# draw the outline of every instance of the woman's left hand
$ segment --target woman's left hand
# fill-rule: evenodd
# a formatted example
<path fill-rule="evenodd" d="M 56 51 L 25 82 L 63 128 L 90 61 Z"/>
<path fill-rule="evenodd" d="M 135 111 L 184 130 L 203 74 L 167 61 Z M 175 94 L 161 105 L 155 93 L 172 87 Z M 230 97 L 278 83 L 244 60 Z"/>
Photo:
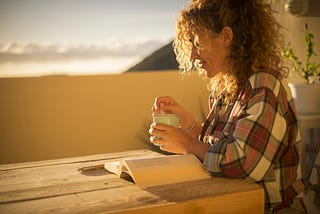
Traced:
<path fill-rule="evenodd" d="M 166 151 L 179 154 L 183 154 L 190 153 L 189 151 L 193 146 L 197 140 L 187 131 L 182 128 L 176 128 L 176 127 L 160 123 L 152 123 L 150 127 L 149 132 L 152 136 L 150 137 L 150 141 L 154 144 L 161 144 L 160 149 Z"/>

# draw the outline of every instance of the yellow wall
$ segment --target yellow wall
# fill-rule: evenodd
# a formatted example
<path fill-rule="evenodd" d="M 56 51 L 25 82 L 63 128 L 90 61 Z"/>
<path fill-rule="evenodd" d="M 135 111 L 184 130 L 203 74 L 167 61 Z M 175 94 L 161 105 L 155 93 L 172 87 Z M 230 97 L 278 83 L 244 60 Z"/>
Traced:
<path fill-rule="evenodd" d="M 86 155 L 141 148 L 148 148 L 140 136 L 146 136 L 148 126 L 151 119 L 151 107 L 156 96 L 163 95 L 172 95 L 179 102 L 200 118 L 200 105 L 207 112 L 207 100 L 209 92 L 205 89 L 207 82 L 197 75 L 183 76 L 177 72 L 150 72 L 145 73 L 131 73 L 118 75 L 86 76 L 71 77 L 67 76 L 59 76 L 32 78 L 0 78 L 0 163 L 8 163 L 58 158 Z"/>

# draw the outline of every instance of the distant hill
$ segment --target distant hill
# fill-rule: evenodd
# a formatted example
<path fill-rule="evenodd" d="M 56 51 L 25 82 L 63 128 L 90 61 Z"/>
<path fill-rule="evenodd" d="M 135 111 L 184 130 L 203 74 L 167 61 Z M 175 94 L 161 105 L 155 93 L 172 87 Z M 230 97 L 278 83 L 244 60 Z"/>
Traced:
<path fill-rule="evenodd" d="M 144 58 L 143 60 L 127 70 L 126 72 L 138 72 L 147 71 L 166 70 L 178 70 L 178 64 L 176 60 L 175 54 L 173 50 L 173 46 L 172 45 L 173 41 L 172 41 L 167 44 L 154 52 L 150 55 Z"/>

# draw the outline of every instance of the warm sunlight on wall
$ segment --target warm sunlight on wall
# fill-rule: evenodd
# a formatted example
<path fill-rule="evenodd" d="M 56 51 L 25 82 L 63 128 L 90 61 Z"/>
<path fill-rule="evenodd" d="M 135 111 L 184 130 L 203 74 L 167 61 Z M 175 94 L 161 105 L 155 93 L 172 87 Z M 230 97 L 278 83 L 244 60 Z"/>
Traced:
<path fill-rule="evenodd" d="M 164 95 L 171 95 L 200 119 L 202 110 L 207 113 L 207 104 L 208 92 L 206 88 L 206 82 L 196 74 L 183 77 L 177 72 L 148 72 L 146 73 L 132 73 L 117 75 L 91 76 L 80 76 L 76 77 L 60 76 L 33 78 L 0 78 L 0 141 L 1 145 L 0 154 L 0 163 L 9 163 L 67 157 L 143 148 L 149 148 L 142 136 L 146 136 L 148 125 L 151 120 L 151 108 L 155 96 Z"/>

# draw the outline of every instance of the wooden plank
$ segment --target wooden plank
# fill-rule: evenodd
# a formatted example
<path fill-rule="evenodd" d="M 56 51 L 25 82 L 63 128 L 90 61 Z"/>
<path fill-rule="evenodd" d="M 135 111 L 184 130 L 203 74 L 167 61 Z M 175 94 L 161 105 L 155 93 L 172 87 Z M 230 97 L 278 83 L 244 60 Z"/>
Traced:
<path fill-rule="evenodd" d="M 0 192 L 6 192 L 15 190 L 28 189 L 39 187 L 58 185 L 62 185 L 67 183 L 80 182 L 85 182 L 106 179 L 105 176 L 108 172 L 104 170 L 98 170 L 97 174 L 92 173 L 82 174 L 77 170 L 82 167 L 100 165 L 105 163 L 109 161 L 113 161 L 128 157 L 137 157 L 141 156 L 146 157 L 158 156 L 162 154 L 151 152 L 147 152 L 147 150 L 142 151 L 138 150 L 138 152 L 134 151 L 128 152 L 123 152 L 114 154 L 112 153 L 104 155 L 95 155 L 96 159 L 91 156 L 89 161 L 87 157 L 83 159 L 88 161 L 83 162 L 81 158 L 76 158 L 78 162 L 74 162 L 74 157 L 70 162 L 70 159 L 66 159 L 65 161 L 59 161 L 59 164 L 55 164 L 55 160 L 48 161 L 44 166 L 42 162 L 38 166 L 30 167 L 22 167 L 14 166 L 9 169 L 4 170 L 0 171 Z M 102 156 L 105 157 L 101 160 Z M 35 164 L 33 162 L 32 166 Z"/>
<path fill-rule="evenodd" d="M 176 184 L 166 185 L 144 189 L 143 193 L 146 195 L 141 196 L 142 190 L 132 194 L 129 190 L 124 191 L 124 195 L 122 197 L 121 194 L 120 189 L 114 189 L 117 193 L 117 197 L 113 197 L 105 203 L 101 204 L 97 206 L 92 204 L 91 208 L 87 206 L 86 209 L 90 209 L 88 213 L 94 213 L 98 211 L 95 207 L 105 207 L 105 211 L 101 211 L 101 213 L 150 213 L 154 214 L 167 212 L 170 213 L 212 213 L 212 211 L 219 213 L 264 213 L 264 191 L 260 186 L 249 181 L 237 179 L 217 178 L 212 178 L 210 179 L 206 179 Z M 103 192 L 99 191 L 99 193 L 90 192 L 77 195 L 85 201 L 97 201 L 103 197 Z M 120 204 L 113 201 L 114 198 L 126 197 L 119 200 Z M 138 204 L 133 201 L 144 201 L 145 203 L 137 207 Z M 131 202 L 121 205 L 121 200 L 126 200 Z M 166 203 L 159 203 L 160 199 Z M 130 208 L 132 202 L 135 206 Z M 157 203 L 154 202 L 155 199 Z"/>
<path fill-rule="evenodd" d="M 142 189 L 135 185 L 131 185 L 115 188 L 80 193 L 56 197 L 44 198 L 36 200 L 23 201 L 18 203 L 12 203 L 0 204 L 0 211 L 6 211 L 3 213 L 28 213 L 28 210 L 32 210 L 32 213 L 46 213 L 50 212 L 59 213 L 123 213 L 127 214 L 146 213 L 158 214 L 167 212 L 170 213 L 213 213 L 248 213 L 252 214 L 257 213 L 263 213 L 263 200 L 264 194 L 262 188 L 254 184 L 239 181 L 234 184 L 232 180 L 225 182 L 219 178 L 217 182 L 213 177 L 213 184 L 207 187 L 207 181 L 195 182 L 186 182 L 175 187 L 172 185 L 168 185 L 144 189 Z M 249 190 L 243 191 L 247 186 Z M 221 194 L 225 188 L 227 191 Z M 64 200 L 69 201 L 66 204 Z M 222 181 L 224 185 L 220 185 Z M 187 188 L 191 185 L 191 189 Z M 196 187 L 200 187 L 197 191 Z"/>
<path fill-rule="evenodd" d="M 130 185 L 112 189 L 106 189 L 97 191 L 78 193 L 76 194 L 64 195 L 57 197 L 53 197 L 9 203 L 0 204 L 0 213 L 34 213 L 32 214 L 41 213 L 92 213 L 116 210 L 120 210 L 124 208 L 143 207 L 147 204 L 153 204 L 153 205 L 166 203 L 162 199 L 147 192 L 135 185 Z"/>
<path fill-rule="evenodd" d="M 232 179 L 220 177 L 211 177 L 213 178 L 178 183 L 166 185 L 147 188 L 148 191 L 165 199 L 169 201 L 177 202 L 191 199 L 201 197 L 215 196 L 219 196 L 229 194 L 240 192 L 245 192 L 249 191 L 262 190 L 260 186 L 247 180 L 239 179 Z"/>
<path fill-rule="evenodd" d="M 130 209 L 118 210 L 111 211 L 99 212 L 99 214 L 139 214 L 141 213 L 146 214 L 159 214 L 168 213 L 183 214 L 187 213 L 194 214 L 209 214 L 213 213 L 218 214 L 249 214 L 264 214 L 263 193 L 259 190 L 248 192 L 242 192 L 226 195 L 221 196 L 200 198 L 196 198 L 192 200 L 183 201 L 178 203 L 168 203 L 163 205 L 153 206 L 147 206 L 142 209 L 138 207 Z"/>
<path fill-rule="evenodd" d="M 109 160 L 113 159 L 129 157 L 136 156 L 145 156 L 162 155 L 158 153 L 150 150 L 130 150 L 132 151 L 127 151 L 110 153 L 93 155 L 85 156 L 70 158 L 55 159 L 42 161 L 27 162 L 11 164 L 4 164 L 0 165 L 0 171 L 10 170 L 15 169 L 26 168 L 37 167 L 46 166 L 63 164 L 82 163 L 93 161 L 104 160 Z"/>
<path fill-rule="evenodd" d="M 75 213 L 70 209 L 67 208 L 72 204 L 74 205 L 82 203 L 81 199 L 78 198 L 76 194 L 72 194 L 70 195 L 64 195 L 59 197 L 43 198 L 45 199 L 34 200 L 24 201 L 16 203 L 10 203 L 0 204 L 0 213 L 7 214 L 31 214 L 44 213 L 42 214 L 49 213 Z M 60 211 L 58 212 L 54 212 L 58 210 Z"/>
<path fill-rule="evenodd" d="M 0 192 L 0 204 L 10 203 L 15 202 L 19 202 L 31 200 L 35 200 L 45 198 L 60 196 L 72 194 L 77 193 L 87 192 L 122 187 L 130 185 L 135 185 L 128 181 L 118 178 L 114 175 L 111 174 L 112 178 L 107 178 L 95 181 L 86 181 L 70 183 L 61 184 L 49 186 L 44 186 L 33 188 L 27 189 L 15 190 L 4 192 Z"/>

